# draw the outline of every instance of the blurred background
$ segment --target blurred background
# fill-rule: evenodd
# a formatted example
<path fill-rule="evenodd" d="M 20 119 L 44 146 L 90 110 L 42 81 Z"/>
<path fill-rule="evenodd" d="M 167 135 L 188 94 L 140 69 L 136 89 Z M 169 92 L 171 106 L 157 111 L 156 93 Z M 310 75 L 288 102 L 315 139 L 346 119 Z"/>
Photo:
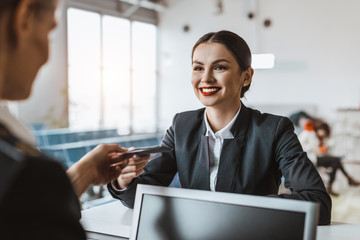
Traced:
<path fill-rule="evenodd" d="M 249 45 L 253 54 L 254 78 L 250 89 L 243 101 L 245 105 L 267 112 L 287 116 L 302 111 L 328 122 L 332 128 L 332 137 L 335 143 L 333 153 L 342 157 L 345 169 L 356 179 L 360 180 L 360 69 L 359 65 L 360 47 L 360 2 L 356 0 L 202 0 L 62 0 L 58 15 L 59 27 L 51 34 L 51 55 L 48 63 L 39 73 L 30 99 L 20 103 L 9 103 L 12 112 L 32 129 L 38 140 L 38 147 L 45 152 L 60 159 L 67 168 L 97 144 L 105 142 L 117 142 L 124 146 L 146 146 L 158 144 L 164 132 L 170 125 L 175 113 L 202 107 L 194 95 L 190 82 L 191 68 L 191 49 L 198 38 L 210 31 L 230 30 L 243 37 Z M 334 198 L 333 221 L 360 223 L 360 187 L 348 187 L 345 177 L 339 173 L 333 188 L 340 194 Z M 83 208 L 95 206 L 112 200 L 102 186 L 91 188 L 83 198 Z M 319 170 L 323 179 L 327 181 L 326 170 Z"/>

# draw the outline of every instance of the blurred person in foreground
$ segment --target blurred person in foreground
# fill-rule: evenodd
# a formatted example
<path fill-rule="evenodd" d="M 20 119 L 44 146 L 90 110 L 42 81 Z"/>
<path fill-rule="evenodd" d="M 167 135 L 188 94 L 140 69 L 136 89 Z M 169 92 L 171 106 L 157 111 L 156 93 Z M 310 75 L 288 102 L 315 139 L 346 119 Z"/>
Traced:
<path fill-rule="evenodd" d="M 123 155 L 128 150 L 115 144 L 100 145 L 80 159 L 65 172 L 61 165 L 57 162 L 40 153 L 31 142 L 25 128 L 9 112 L 5 106 L 5 101 L 17 101 L 27 99 L 30 94 L 34 80 L 41 66 L 46 63 L 49 53 L 49 34 L 56 26 L 55 12 L 59 0 L 0 0 L 0 7 L 0 158 L 0 239 L 86 239 L 85 233 L 79 221 L 81 215 L 78 197 L 92 184 L 105 184 L 118 177 L 124 167 L 135 162 L 135 157 L 129 154 Z M 149 156 L 136 158 L 136 162 L 147 161 Z"/>

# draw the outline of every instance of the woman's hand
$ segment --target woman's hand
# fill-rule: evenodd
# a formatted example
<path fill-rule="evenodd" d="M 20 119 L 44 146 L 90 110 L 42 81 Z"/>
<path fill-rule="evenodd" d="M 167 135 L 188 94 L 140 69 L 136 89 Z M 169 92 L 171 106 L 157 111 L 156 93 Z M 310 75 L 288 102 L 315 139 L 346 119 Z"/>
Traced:
<path fill-rule="evenodd" d="M 133 155 L 128 154 L 124 154 L 127 150 L 126 148 L 122 148 L 117 144 L 101 144 L 88 153 L 77 162 L 68 169 L 67 173 L 73 185 L 75 191 L 79 197 L 91 184 L 105 184 L 111 181 L 116 179 L 129 162 Z"/>
<path fill-rule="evenodd" d="M 147 164 L 150 158 L 150 154 L 142 156 L 135 155 L 128 159 L 128 161 L 127 166 L 124 167 L 121 172 L 117 180 L 119 185 L 120 189 L 125 189 L 131 183 L 133 179 L 139 176 L 143 171 L 143 169 Z M 132 148 L 128 149 L 131 150 Z"/>
<path fill-rule="evenodd" d="M 84 157 L 79 160 L 88 162 L 90 168 L 92 168 L 94 179 L 92 184 L 105 184 L 111 181 L 116 179 L 120 174 L 124 167 L 126 166 L 131 155 L 123 155 L 128 149 L 120 147 L 118 144 L 101 144 L 96 147 L 91 151 L 87 153 Z"/>

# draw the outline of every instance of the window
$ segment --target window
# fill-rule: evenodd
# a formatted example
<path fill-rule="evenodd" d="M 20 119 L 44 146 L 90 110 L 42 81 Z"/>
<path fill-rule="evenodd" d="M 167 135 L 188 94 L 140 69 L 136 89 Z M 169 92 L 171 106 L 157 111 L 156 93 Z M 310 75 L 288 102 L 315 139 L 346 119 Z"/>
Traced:
<path fill-rule="evenodd" d="M 69 119 L 69 127 L 77 129 L 111 128 L 116 127 L 121 134 L 152 132 L 156 131 L 156 25 L 132 21 L 121 18 L 73 8 L 68 8 L 68 37 Z"/>
<path fill-rule="evenodd" d="M 155 104 L 143 104 L 154 102 L 156 89 L 156 52 L 155 47 L 148 47 L 151 46 L 156 46 L 156 29 L 154 25 L 147 24 L 138 22 L 134 22 L 133 25 L 132 35 L 133 43 L 133 97 L 133 130 L 136 132 L 143 132 L 155 125 L 155 119 L 156 115 Z"/>

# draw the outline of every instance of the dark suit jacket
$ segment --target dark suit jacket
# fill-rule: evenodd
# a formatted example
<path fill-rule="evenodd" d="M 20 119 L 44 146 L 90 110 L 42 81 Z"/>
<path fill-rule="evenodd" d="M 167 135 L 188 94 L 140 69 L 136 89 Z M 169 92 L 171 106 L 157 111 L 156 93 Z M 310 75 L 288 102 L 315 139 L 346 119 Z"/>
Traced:
<path fill-rule="evenodd" d="M 44 156 L 35 149 L 18 140 L 14 137 L 2 126 L 0 126 L 0 239 L 63 239 L 86 239 L 85 233 L 79 222 L 81 215 L 79 201 L 65 172 L 62 166 L 58 163 Z"/>
<path fill-rule="evenodd" d="M 331 213 L 331 200 L 317 171 L 303 150 L 294 131 L 293 125 L 287 118 L 268 114 L 262 114 L 258 111 L 248 108 L 242 104 L 241 110 L 231 129 L 234 139 L 225 139 L 220 158 L 216 188 L 216 191 L 258 195 L 269 195 L 283 198 L 313 201 L 320 203 L 320 224 L 329 224 Z M 209 173 L 208 140 L 204 135 L 206 130 L 204 119 L 204 109 L 194 111 L 184 112 L 176 115 L 161 144 L 174 149 L 173 153 L 163 153 L 152 159 L 144 169 L 144 173 L 134 180 L 125 192 L 118 192 L 108 184 L 109 191 L 114 197 L 120 199 L 127 207 L 133 207 L 136 187 L 137 183 L 168 186 L 177 171 L 182 188 L 209 190 Z M 285 186 L 291 190 L 291 195 L 277 195 L 282 176 L 285 176 Z"/>

